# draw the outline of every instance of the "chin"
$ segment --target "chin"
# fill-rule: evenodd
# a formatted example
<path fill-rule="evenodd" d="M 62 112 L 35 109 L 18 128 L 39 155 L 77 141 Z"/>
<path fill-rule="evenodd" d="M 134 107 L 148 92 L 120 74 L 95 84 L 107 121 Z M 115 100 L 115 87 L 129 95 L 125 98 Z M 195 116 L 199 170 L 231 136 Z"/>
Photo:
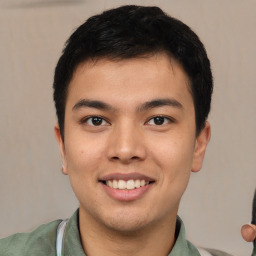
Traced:
<path fill-rule="evenodd" d="M 131 233 L 138 232 L 144 229 L 148 226 L 149 226 L 151 222 L 146 220 L 145 218 L 138 217 L 138 216 L 133 218 L 130 216 L 121 216 L 115 217 L 113 216 L 112 218 L 107 220 L 105 224 L 107 228 L 116 232 L 122 233 L 127 235 Z"/>
<path fill-rule="evenodd" d="M 99 223 L 101 222 L 105 228 L 106 228 L 113 231 L 124 233 L 129 233 L 138 232 L 141 230 L 143 230 L 151 224 L 154 218 L 155 217 L 151 216 L 150 211 L 146 211 L 146 207 L 142 207 L 145 209 L 138 208 L 140 209 L 134 209 L 134 207 L 121 207 L 121 209 L 112 209 L 112 211 L 101 212 L 98 216 L 97 220 L 95 220 Z"/>

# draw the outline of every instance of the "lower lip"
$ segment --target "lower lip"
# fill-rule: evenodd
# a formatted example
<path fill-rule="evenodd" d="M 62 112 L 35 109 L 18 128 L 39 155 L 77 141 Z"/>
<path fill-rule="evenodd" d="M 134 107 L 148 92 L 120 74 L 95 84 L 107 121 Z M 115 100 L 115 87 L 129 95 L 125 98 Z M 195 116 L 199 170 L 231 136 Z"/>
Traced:
<path fill-rule="evenodd" d="M 121 201 L 132 201 L 140 199 L 143 195 L 144 196 L 147 191 L 150 190 L 150 189 L 154 183 L 151 183 L 145 186 L 138 188 L 129 190 L 127 189 L 122 190 L 120 189 L 115 189 L 108 186 L 102 183 L 101 183 L 104 189 L 111 198 Z"/>

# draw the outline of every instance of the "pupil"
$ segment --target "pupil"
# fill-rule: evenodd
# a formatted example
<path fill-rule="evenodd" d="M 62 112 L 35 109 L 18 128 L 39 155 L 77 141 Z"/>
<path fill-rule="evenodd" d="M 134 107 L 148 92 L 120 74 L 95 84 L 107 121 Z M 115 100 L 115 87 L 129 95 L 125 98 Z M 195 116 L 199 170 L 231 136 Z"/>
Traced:
<path fill-rule="evenodd" d="M 97 125 L 96 126 L 101 124 L 102 122 L 102 118 L 98 117 L 93 117 L 92 120 L 93 125 Z"/>
<path fill-rule="evenodd" d="M 164 122 L 164 117 L 162 117 L 158 116 L 160 117 L 155 117 L 154 120 L 155 124 L 158 125 L 162 125 Z"/>

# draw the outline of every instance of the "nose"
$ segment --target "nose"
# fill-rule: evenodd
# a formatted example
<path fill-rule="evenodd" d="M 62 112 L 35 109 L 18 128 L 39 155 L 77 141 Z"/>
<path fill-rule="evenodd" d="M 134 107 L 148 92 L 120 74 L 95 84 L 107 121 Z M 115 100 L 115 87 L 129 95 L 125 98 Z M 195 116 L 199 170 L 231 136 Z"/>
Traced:
<path fill-rule="evenodd" d="M 128 122 L 124 122 L 118 125 L 113 129 L 109 138 L 108 148 L 107 151 L 108 159 L 112 161 L 118 161 L 124 164 L 128 164 L 135 161 L 143 161 L 146 157 L 146 150 L 143 132 L 140 128 Z"/>

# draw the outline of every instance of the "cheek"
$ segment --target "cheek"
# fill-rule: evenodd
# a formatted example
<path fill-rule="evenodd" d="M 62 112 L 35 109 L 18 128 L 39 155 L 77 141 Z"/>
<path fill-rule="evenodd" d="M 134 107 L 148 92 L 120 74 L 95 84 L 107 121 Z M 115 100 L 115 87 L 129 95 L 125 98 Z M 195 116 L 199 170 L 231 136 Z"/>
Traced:
<path fill-rule="evenodd" d="M 98 138 L 93 138 L 82 136 L 78 134 L 67 139 L 66 145 L 66 154 L 67 168 L 70 175 L 78 175 L 84 176 L 89 173 L 92 175 L 96 174 L 96 173 L 104 152 L 103 142 L 99 143 Z"/>
<path fill-rule="evenodd" d="M 194 150 L 194 141 L 188 138 L 176 136 L 170 136 L 170 138 L 167 137 L 154 139 L 149 140 L 154 142 L 149 144 L 149 148 L 150 154 L 155 162 L 164 169 L 176 170 L 177 168 L 184 171 L 191 167 L 193 158 Z"/>
<path fill-rule="evenodd" d="M 153 161 L 157 164 L 161 171 L 159 173 L 159 180 L 162 186 L 162 188 L 169 192 L 167 193 L 170 194 L 175 195 L 175 197 L 180 198 L 187 186 L 192 168 L 194 148 L 194 141 L 191 137 L 177 136 L 170 136 L 170 139 L 163 139 L 153 140 L 158 142 L 150 145 L 152 158 L 153 156 Z"/>
<path fill-rule="evenodd" d="M 89 138 L 84 138 L 80 136 L 77 140 L 75 135 L 72 139 L 71 136 L 66 142 L 66 155 L 67 167 L 70 183 L 74 192 L 80 203 L 85 205 L 84 200 L 86 194 L 87 201 L 91 203 L 93 202 L 95 203 L 93 198 L 96 197 L 97 189 L 92 194 L 91 192 L 98 184 L 98 175 L 100 168 L 100 162 L 102 158 L 102 145 L 96 140 L 89 140 Z"/>

